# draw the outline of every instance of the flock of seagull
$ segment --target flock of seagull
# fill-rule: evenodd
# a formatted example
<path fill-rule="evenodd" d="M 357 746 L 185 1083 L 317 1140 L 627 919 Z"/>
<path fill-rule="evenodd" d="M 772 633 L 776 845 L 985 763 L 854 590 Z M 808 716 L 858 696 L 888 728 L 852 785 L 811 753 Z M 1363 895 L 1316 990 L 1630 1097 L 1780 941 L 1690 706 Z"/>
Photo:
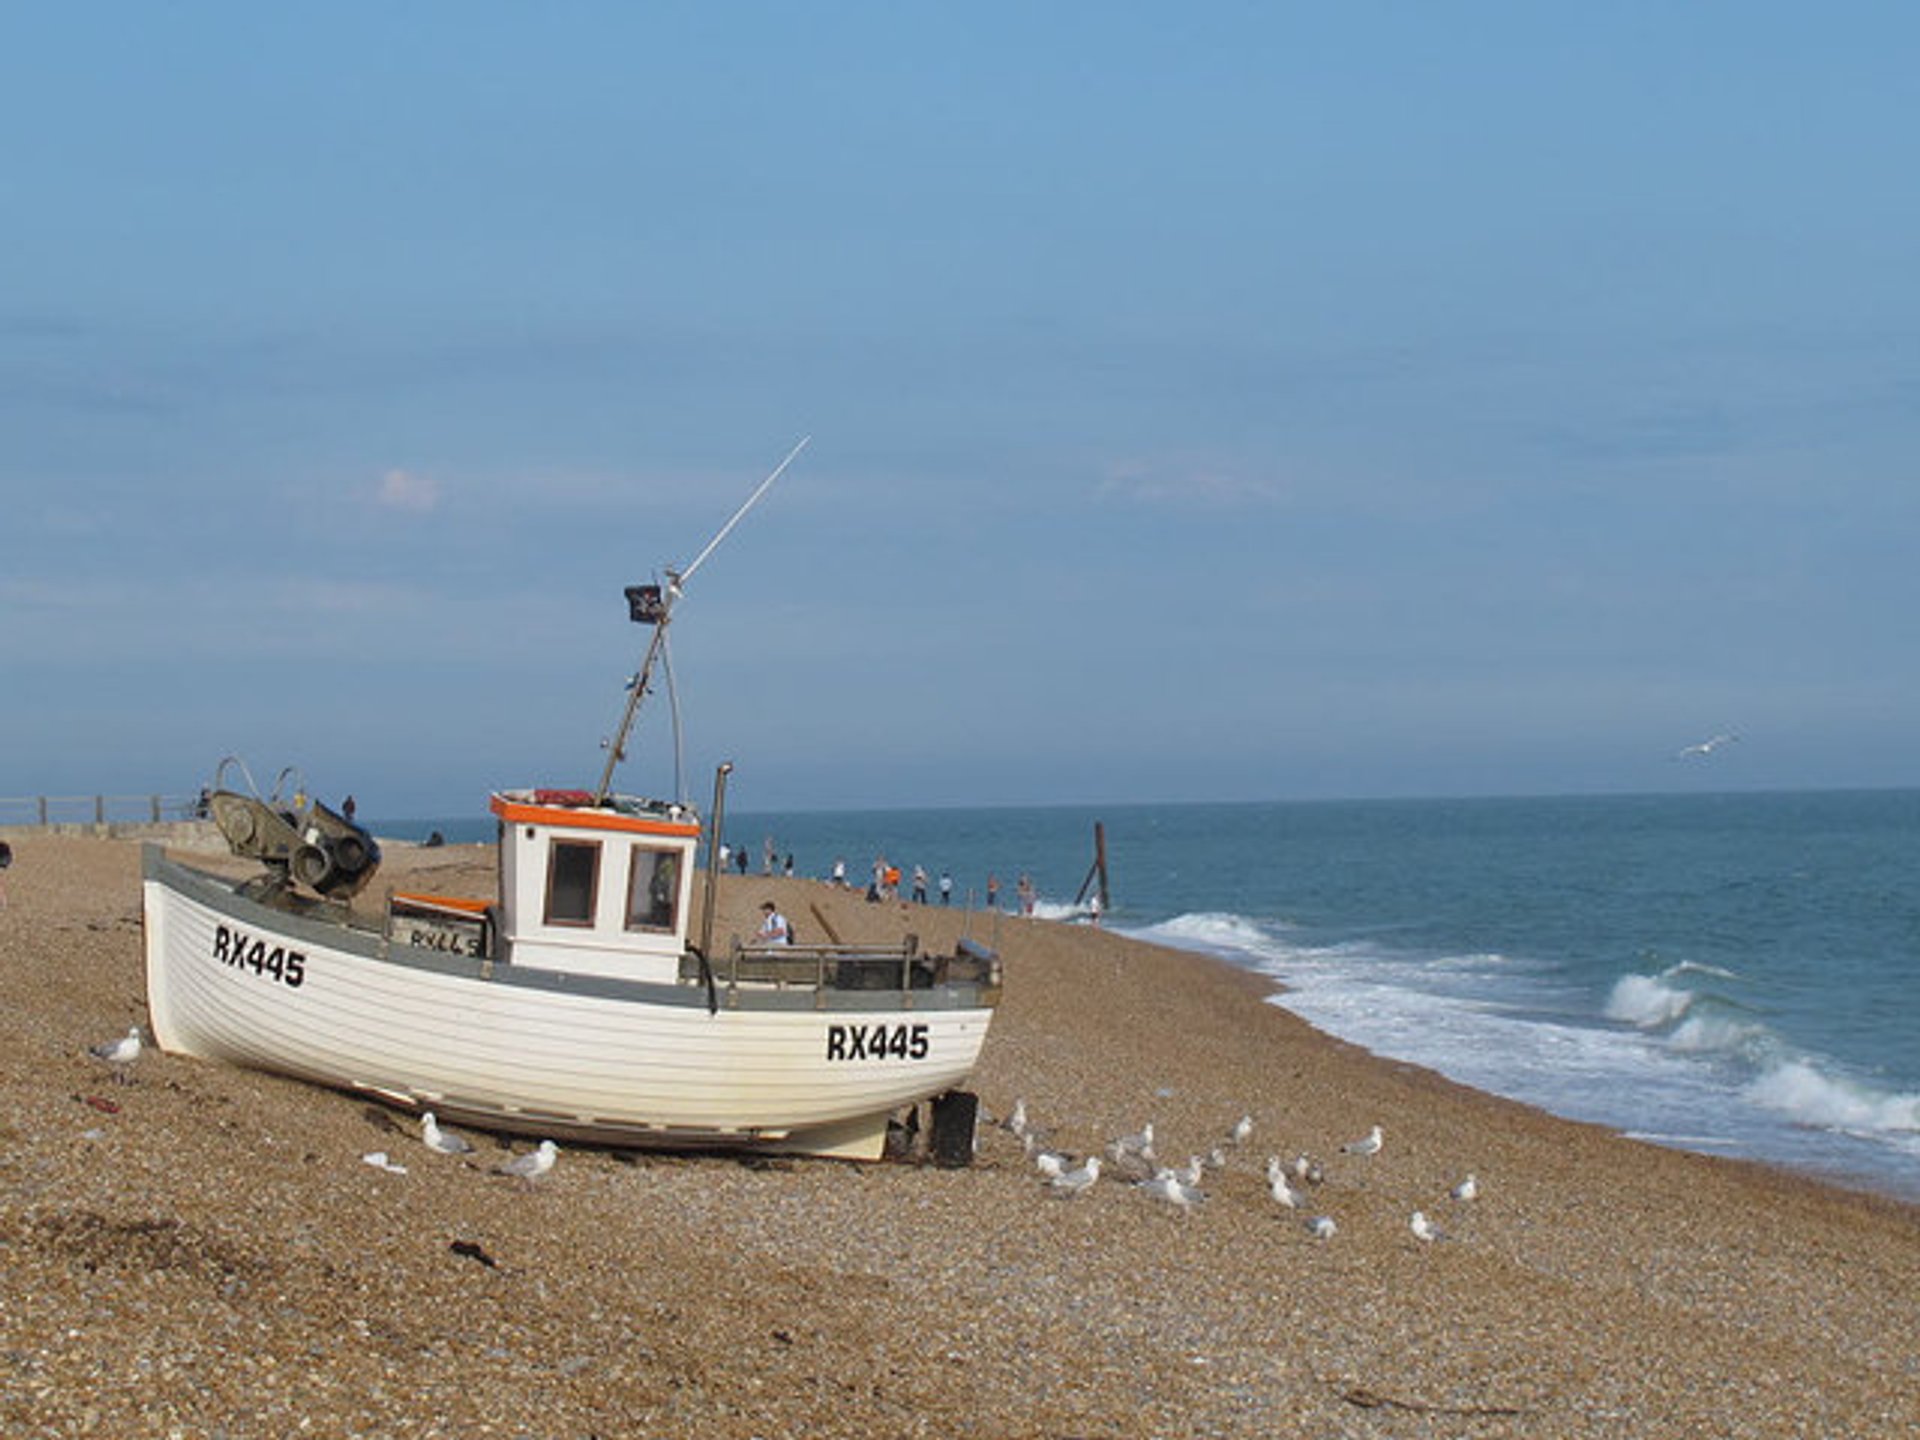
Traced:
<path fill-rule="evenodd" d="M 1208 1198 L 1202 1186 L 1208 1173 L 1226 1168 L 1229 1154 L 1249 1142 L 1255 1127 L 1252 1115 L 1242 1115 L 1207 1155 L 1193 1154 L 1183 1166 L 1162 1165 L 1156 1155 L 1154 1127 L 1149 1121 L 1139 1132 L 1119 1137 L 1106 1144 L 1104 1156 L 1094 1153 L 1075 1163 L 1071 1157 L 1046 1145 L 1044 1133 L 1029 1121 L 1024 1099 L 1017 1099 L 1010 1113 L 998 1124 L 1018 1140 L 1051 1192 L 1069 1198 L 1091 1191 L 1104 1173 L 1124 1179 L 1145 1196 L 1186 1213 Z M 1320 1187 L 1326 1178 L 1322 1166 L 1304 1151 L 1288 1163 L 1269 1155 L 1264 1174 L 1274 1205 L 1292 1212 L 1309 1211 L 1306 1192 Z M 548 1138 L 537 1147 L 492 1167 L 492 1172 L 532 1183 L 553 1170 L 559 1148 Z M 113 1067 L 114 1078 L 124 1084 L 144 1047 L 137 1024 L 125 1036 L 90 1047 L 91 1055 Z M 421 1113 L 420 1138 L 427 1149 L 444 1156 L 472 1156 L 475 1146 L 461 1135 L 442 1129 L 433 1110 Z M 1375 1124 L 1365 1136 L 1340 1146 L 1342 1154 L 1364 1160 L 1378 1155 L 1385 1146 L 1382 1126 Z M 1444 1238 L 1444 1233 L 1422 1210 L 1415 1209 L 1407 1222 L 1410 1233 L 1423 1244 Z M 1339 1230 L 1331 1214 L 1304 1214 L 1304 1229 L 1316 1239 L 1331 1239 Z M 371 1151 L 361 1157 L 367 1165 L 396 1175 L 408 1172 L 385 1151 Z M 1468 1172 L 1448 1193 L 1455 1202 L 1470 1202 L 1478 1196 L 1478 1177 Z"/>
<path fill-rule="evenodd" d="M 89 1054 L 111 1066 L 113 1078 L 119 1083 L 130 1083 L 130 1069 L 144 1051 L 141 1027 L 134 1025 L 121 1037 L 89 1047 Z M 543 1139 L 536 1149 L 515 1156 L 492 1167 L 493 1173 L 531 1183 L 554 1169 L 559 1149 L 551 1139 Z M 421 1114 L 420 1137 L 426 1148 L 440 1154 L 459 1157 L 472 1155 L 475 1147 L 461 1135 L 441 1129 L 434 1111 Z M 393 1160 L 385 1150 L 375 1150 L 360 1157 L 368 1166 L 393 1174 L 406 1175 L 406 1166 Z"/>
<path fill-rule="evenodd" d="M 1154 1128 L 1150 1121 L 1138 1132 L 1110 1140 L 1102 1154 L 1091 1154 L 1078 1162 L 1046 1144 L 1044 1133 L 1029 1121 L 1024 1099 L 1017 1099 L 1010 1113 L 998 1124 L 1018 1140 L 1050 1192 L 1068 1199 L 1091 1191 L 1104 1174 L 1123 1179 L 1146 1197 L 1187 1213 L 1207 1198 L 1202 1186 L 1207 1173 L 1227 1167 L 1229 1152 L 1248 1143 L 1255 1127 L 1252 1115 L 1243 1115 L 1206 1155 L 1193 1154 L 1183 1166 L 1163 1165 L 1156 1154 Z M 1269 1194 L 1276 1207 L 1301 1214 L 1305 1231 L 1315 1239 L 1330 1240 L 1340 1229 L 1332 1215 L 1312 1212 L 1306 1193 L 1325 1182 L 1324 1168 L 1304 1151 L 1286 1163 L 1277 1155 L 1269 1156 L 1264 1170 Z M 1341 1146 L 1341 1154 L 1364 1160 L 1380 1154 L 1385 1142 L 1382 1126 L 1376 1124 L 1362 1137 Z M 1409 1215 L 1408 1230 L 1422 1244 L 1444 1239 L 1446 1233 L 1417 1208 Z M 1469 1172 L 1448 1191 L 1452 1201 L 1469 1203 L 1479 1195 L 1477 1175 Z"/>

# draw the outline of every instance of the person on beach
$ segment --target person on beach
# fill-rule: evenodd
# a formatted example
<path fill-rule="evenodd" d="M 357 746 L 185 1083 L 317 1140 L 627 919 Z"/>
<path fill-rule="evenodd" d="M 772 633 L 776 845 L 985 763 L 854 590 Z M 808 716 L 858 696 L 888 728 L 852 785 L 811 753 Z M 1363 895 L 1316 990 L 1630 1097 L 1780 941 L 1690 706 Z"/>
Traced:
<path fill-rule="evenodd" d="M 1016 892 L 1020 913 L 1024 916 L 1031 917 L 1034 913 L 1037 896 L 1036 888 L 1029 874 L 1023 872 L 1017 881 Z"/>
<path fill-rule="evenodd" d="M 923 905 L 927 903 L 927 894 L 928 876 L 923 866 L 916 864 L 912 873 L 912 896 L 914 903 Z"/>
<path fill-rule="evenodd" d="M 791 943 L 791 931 L 787 920 L 772 900 L 763 901 L 761 908 L 763 916 L 757 936 L 758 943 L 765 945 L 786 945 Z"/>
<path fill-rule="evenodd" d="M 953 887 L 953 881 L 950 873 L 943 869 L 938 884 L 942 906 L 950 906 Z"/>
<path fill-rule="evenodd" d="M 890 864 L 885 873 L 884 896 L 889 900 L 897 899 L 901 880 L 901 871 L 898 866 Z"/>
<path fill-rule="evenodd" d="M 10 843 L 0 839 L 0 871 L 4 871 L 12 865 L 13 853 Z M 6 894 L 4 884 L 0 884 L 0 908 L 4 908 L 6 903 Z"/>
<path fill-rule="evenodd" d="M 832 867 L 831 879 L 834 886 L 843 889 L 847 888 L 847 869 L 845 859 L 837 856 Z"/>
<path fill-rule="evenodd" d="M 986 905 L 989 910 L 997 910 L 1000 885 L 997 874 L 989 873 L 986 884 Z"/>

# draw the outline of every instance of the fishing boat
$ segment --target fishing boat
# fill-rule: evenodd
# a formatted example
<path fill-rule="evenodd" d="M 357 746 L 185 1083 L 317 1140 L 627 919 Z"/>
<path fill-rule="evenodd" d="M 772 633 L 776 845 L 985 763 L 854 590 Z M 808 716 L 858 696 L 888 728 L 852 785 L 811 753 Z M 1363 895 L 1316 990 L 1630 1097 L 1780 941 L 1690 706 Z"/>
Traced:
<path fill-rule="evenodd" d="M 875 1160 L 885 1152 L 890 1124 L 929 1100 L 935 1157 L 961 1164 L 970 1153 L 976 1102 L 964 1091 L 1001 994 L 1000 956 L 966 939 L 942 953 L 923 952 L 912 938 L 893 946 L 732 942 L 724 955 L 713 948 L 717 846 L 730 764 L 718 767 L 710 830 L 684 797 L 663 801 L 616 793 L 611 783 L 642 700 L 667 663 L 667 625 L 691 575 L 799 452 L 796 447 L 689 567 L 627 592 L 630 616 L 653 632 L 597 787 L 503 789 L 488 800 L 498 831 L 498 888 L 493 898 L 390 892 L 374 912 L 352 906 L 381 863 L 378 843 L 350 817 L 305 797 L 229 782 L 223 761 L 207 808 L 235 853 L 261 863 L 259 872 L 238 880 L 147 846 L 142 861 L 149 1022 L 162 1050 L 289 1075 L 480 1128 L 618 1147 L 749 1150 Z M 693 903 L 701 840 L 709 840 L 703 907 Z"/>

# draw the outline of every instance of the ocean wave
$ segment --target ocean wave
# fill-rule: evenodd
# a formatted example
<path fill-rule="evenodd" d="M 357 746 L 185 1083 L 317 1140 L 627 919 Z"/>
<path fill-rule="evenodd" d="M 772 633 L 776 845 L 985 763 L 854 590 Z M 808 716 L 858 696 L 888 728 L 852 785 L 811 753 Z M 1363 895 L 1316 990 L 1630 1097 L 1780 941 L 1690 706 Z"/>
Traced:
<path fill-rule="evenodd" d="M 1039 899 L 1034 903 L 1033 918 L 1056 921 L 1072 921 L 1088 917 L 1091 911 L 1085 906 Z"/>
<path fill-rule="evenodd" d="M 1775 1043 L 1774 1033 L 1763 1024 L 1724 1013 L 1690 1014 L 1678 1024 L 1667 1038 L 1667 1043 L 1677 1051 L 1693 1053 L 1732 1053 L 1753 1057 L 1765 1054 Z"/>
<path fill-rule="evenodd" d="M 1679 1021 L 1695 1003 L 1696 993 L 1683 987 L 1669 984 L 1663 976 L 1629 974 L 1620 978 L 1615 984 L 1603 1008 L 1606 1017 L 1645 1030 L 1659 1029 Z"/>
<path fill-rule="evenodd" d="M 1176 916 L 1138 933 L 1141 937 L 1176 946 L 1200 947 L 1212 950 L 1229 950 L 1262 955 L 1270 953 L 1274 947 L 1274 939 L 1270 931 L 1249 918 L 1229 912 L 1195 912 Z"/>
<path fill-rule="evenodd" d="M 1776 1066 L 1747 1087 L 1746 1095 L 1752 1102 L 1805 1126 L 1859 1133 L 1920 1132 L 1920 1094 L 1889 1094 L 1864 1084 L 1824 1074 L 1808 1061 L 1796 1060 Z"/>
<path fill-rule="evenodd" d="M 1669 967 L 1661 973 L 1663 978 L 1676 978 L 1687 975 L 1700 975 L 1723 980 L 1738 980 L 1742 978 L 1737 972 L 1723 967 L 1692 961 L 1681 961 Z"/>

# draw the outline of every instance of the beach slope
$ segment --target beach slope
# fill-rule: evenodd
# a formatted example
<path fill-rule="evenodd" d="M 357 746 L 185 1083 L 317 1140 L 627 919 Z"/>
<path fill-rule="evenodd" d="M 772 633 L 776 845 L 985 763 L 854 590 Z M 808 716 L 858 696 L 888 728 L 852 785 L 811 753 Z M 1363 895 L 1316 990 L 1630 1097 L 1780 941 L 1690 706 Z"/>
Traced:
<path fill-rule="evenodd" d="M 1266 984 L 1229 966 L 1080 927 L 885 904 L 811 882 L 729 877 L 716 933 L 747 933 L 761 898 L 780 902 L 807 938 L 949 940 L 964 927 L 1006 955 L 1007 992 L 974 1086 L 996 1118 L 1015 1105 L 1075 1160 L 1150 1122 L 1163 1161 L 1224 1151 L 1184 1210 L 1108 1174 L 1072 1199 L 1052 1191 L 1006 1129 L 987 1123 L 971 1169 L 562 1151 L 551 1172 L 531 1182 L 490 1173 L 529 1145 L 470 1132 L 472 1158 L 430 1152 L 411 1117 L 288 1080 L 147 1052 L 121 1075 L 88 1048 L 144 1022 L 137 845 L 15 832 L 0 937 L 0 1426 L 5 1435 L 730 1436 L 820 1435 L 1887 1436 L 1920 1430 L 1920 1211 L 1757 1167 L 1664 1151 L 1485 1096 L 1326 1038 L 1269 1002 Z M 484 894 L 493 884 L 490 850 L 393 846 L 380 884 Z M 1274 1203 L 1263 1172 L 1267 1156 L 1304 1152 L 1324 1173 L 1293 1211 Z M 1378 1123 L 1385 1142 L 1371 1157 L 1341 1151 Z M 1408 1227 L 1418 1209 L 1444 1233 L 1423 1242 Z M 1338 1233 L 1314 1239 L 1307 1215 L 1333 1216 Z M 1473 1171 L 1479 1198 L 1448 1196 Z"/>

